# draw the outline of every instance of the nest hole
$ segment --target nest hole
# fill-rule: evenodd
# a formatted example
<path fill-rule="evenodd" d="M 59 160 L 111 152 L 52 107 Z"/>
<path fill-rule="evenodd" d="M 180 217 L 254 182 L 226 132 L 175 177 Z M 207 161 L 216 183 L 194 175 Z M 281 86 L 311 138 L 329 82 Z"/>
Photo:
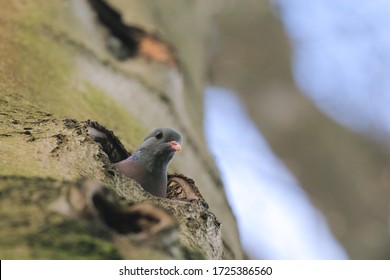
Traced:
<path fill-rule="evenodd" d="M 122 19 L 121 13 L 109 5 L 106 1 L 100 0 L 89 0 L 90 5 L 95 12 L 99 23 L 107 29 L 110 35 L 106 38 L 106 46 L 108 51 L 117 59 L 121 61 L 140 55 L 156 61 L 164 62 L 172 66 L 177 66 L 177 60 L 171 47 L 165 42 L 160 39 L 155 35 L 151 34 L 136 26 L 132 26 L 124 23 Z"/>
<path fill-rule="evenodd" d="M 106 225 L 113 229 L 120 234 L 133 234 L 146 236 L 158 231 L 153 228 L 164 228 L 160 225 L 166 224 L 163 219 L 171 219 L 164 211 L 156 206 L 153 206 L 149 204 L 142 204 L 126 207 L 122 207 L 109 201 L 101 192 L 93 194 L 92 199 L 93 203 Z"/>
<path fill-rule="evenodd" d="M 125 159 L 131 155 L 126 149 L 120 141 L 114 134 L 113 132 L 107 129 L 96 122 L 88 120 L 86 123 L 86 130 L 88 134 L 95 142 L 99 143 L 102 149 L 107 155 L 109 159 L 112 163 L 116 163 L 121 161 Z"/>

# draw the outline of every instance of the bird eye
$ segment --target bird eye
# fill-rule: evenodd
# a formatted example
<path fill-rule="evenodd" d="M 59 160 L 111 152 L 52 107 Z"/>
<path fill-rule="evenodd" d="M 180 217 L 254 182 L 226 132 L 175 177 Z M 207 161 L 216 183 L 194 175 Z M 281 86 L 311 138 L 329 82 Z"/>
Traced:
<path fill-rule="evenodd" d="M 163 135 L 162 131 L 158 131 L 155 136 L 157 139 L 161 139 L 163 136 Z"/>

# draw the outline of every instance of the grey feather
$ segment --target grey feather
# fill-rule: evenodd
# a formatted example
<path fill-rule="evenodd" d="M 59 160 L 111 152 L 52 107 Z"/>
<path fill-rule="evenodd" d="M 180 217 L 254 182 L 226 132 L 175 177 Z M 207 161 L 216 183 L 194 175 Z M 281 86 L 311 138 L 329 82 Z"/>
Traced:
<path fill-rule="evenodd" d="M 140 146 L 131 156 L 124 160 L 115 164 L 118 171 L 135 180 L 146 190 L 155 196 L 166 197 L 167 179 L 167 168 L 176 151 L 181 151 L 182 137 L 176 130 L 169 128 L 159 128 L 150 133 L 144 140 Z"/>

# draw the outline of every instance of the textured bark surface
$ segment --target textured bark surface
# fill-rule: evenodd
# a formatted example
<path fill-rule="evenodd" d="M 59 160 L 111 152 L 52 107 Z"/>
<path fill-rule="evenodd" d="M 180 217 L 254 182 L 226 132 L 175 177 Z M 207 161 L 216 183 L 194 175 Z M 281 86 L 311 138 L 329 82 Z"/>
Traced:
<path fill-rule="evenodd" d="M 1 210 L 1 258 L 208 258 L 213 259 L 242 257 L 235 221 L 228 205 L 217 173 L 205 147 L 202 135 L 202 95 L 206 65 L 205 56 L 210 24 L 218 6 L 200 1 L 181 3 L 167 3 L 161 6 L 154 1 L 104 1 L 117 12 L 128 11 L 121 16 L 122 24 L 129 30 L 143 31 L 128 34 L 135 42 L 133 48 L 100 20 L 98 11 L 93 9 L 89 1 L 29 2 L 3 0 L 0 15 L 0 162 Z M 200 201 L 186 201 L 155 198 L 145 192 L 133 181 L 117 173 L 108 154 L 87 132 L 87 119 L 95 120 L 116 135 L 123 146 L 132 151 L 149 131 L 157 127 L 172 126 L 184 135 L 183 152 L 174 159 L 172 171 L 178 171 L 195 180 L 197 186 L 210 207 Z M 108 210 L 100 211 L 94 203 L 85 203 L 94 214 L 86 218 L 83 214 L 59 210 L 52 205 L 60 201 L 75 207 L 69 197 L 72 189 L 78 190 L 82 176 L 95 179 L 121 198 L 109 203 L 114 208 L 122 209 L 146 201 L 161 208 L 178 223 L 169 229 L 169 239 L 159 232 L 152 234 L 149 241 L 138 240 L 135 232 L 120 233 L 102 218 Z M 89 197 L 82 186 L 78 197 Z M 167 22 L 176 12 L 175 23 Z M 203 22 L 195 28 L 193 20 Z M 157 246 L 167 238 L 167 245 Z"/>

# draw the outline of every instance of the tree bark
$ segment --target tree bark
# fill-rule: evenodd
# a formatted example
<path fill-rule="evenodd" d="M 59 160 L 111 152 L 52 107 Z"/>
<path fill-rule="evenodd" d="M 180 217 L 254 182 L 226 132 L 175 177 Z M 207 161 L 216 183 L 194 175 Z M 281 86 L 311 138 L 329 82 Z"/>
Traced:
<path fill-rule="evenodd" d="M 219 2 L 191 1 L 67 1 L 35 1 L 23 2 L 2 0 L 0 15 L 0 188 L 1 229 L 0 258 L 51 258 L 55 259 L 86 258 L 146 258 L 150 259 L 169 258 L 199 259 L 242 258 L 236 223 L 228 204 L 217 172 L 203 140 L 202 127 L 202 97 L 207 67 L 207 49 L 213 17 L 219 8 Z M 118 137 L 116 141 L 132 152 L 148 132 L 157 127 L 174 127 L 184 135 L 183 152 L 174 159 L 172 169 L 194 179 L 207 204 L 200 200 L 158 199 L 148 194 L 134 181 L 119 174 L 113 166 L 112 158 L 104 147 L 88 134 L 89 119 L 95 121 Z M 142 221 L 137 217 L 157 221 L 152 225 L 143 227 Z M 127 227 L 122 227 L 123 217 L 133 222 Z"/>

